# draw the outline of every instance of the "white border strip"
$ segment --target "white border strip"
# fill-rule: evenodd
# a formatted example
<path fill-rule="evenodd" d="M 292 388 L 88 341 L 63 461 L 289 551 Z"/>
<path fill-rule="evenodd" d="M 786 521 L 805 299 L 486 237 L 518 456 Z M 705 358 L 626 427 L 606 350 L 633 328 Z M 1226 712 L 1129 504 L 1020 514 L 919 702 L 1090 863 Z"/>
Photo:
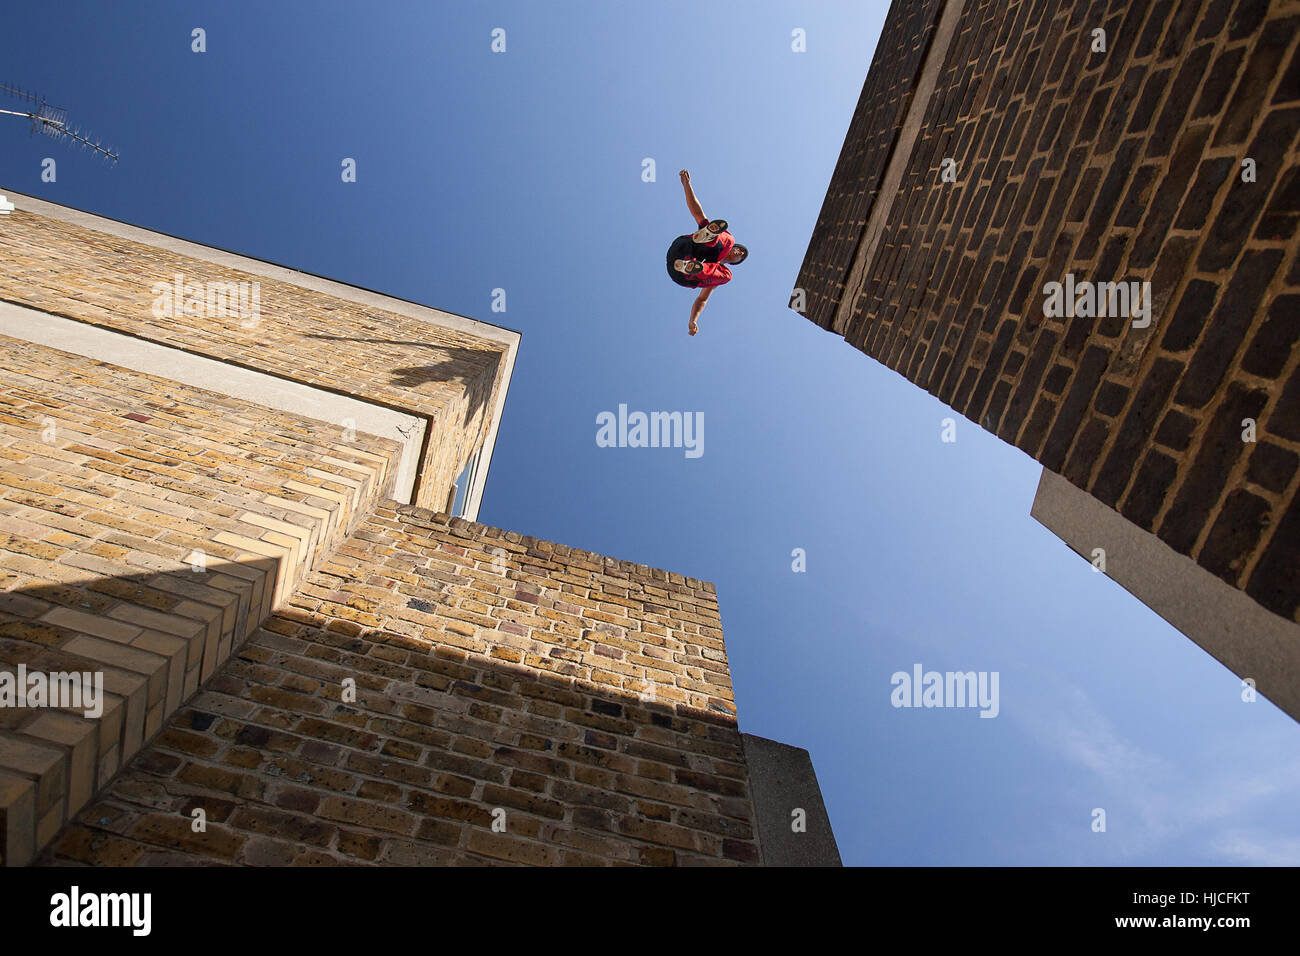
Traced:
<path fill-rule="evenodd" d="M 1239 677 L 1253 679 L 1259 692 L 1295 719 L 1300 721 L 1300 624 L 1277 615 L 1161 540 L 1056 473 L 1043 468 L 1030 515 L 1091 564 L 1095 559 L 1094 548 L 1105 549 L 1105 574 Z"/>

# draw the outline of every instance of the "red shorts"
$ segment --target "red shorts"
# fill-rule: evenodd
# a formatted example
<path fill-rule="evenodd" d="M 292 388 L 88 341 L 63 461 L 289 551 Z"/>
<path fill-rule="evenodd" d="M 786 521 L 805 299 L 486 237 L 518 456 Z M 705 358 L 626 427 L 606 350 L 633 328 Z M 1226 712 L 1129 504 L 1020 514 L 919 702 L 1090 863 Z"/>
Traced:
<path fill-rule="evenodd" d="M 698 281 L 697 287 L 702 288 L 715 287 L 730 281 L 733 275 L 726 263 L 718 262 L 716 263 L 705 263 L 702 270 L 690 277 Z"/>
<path fill-rule="evenodd" d="M 715 262 L 705 263 L 703 270 L 691 277 L 699 281 L 698 287 L 704 288 L 717 286 L 729 282 L 732 278 L 732 273 L 728 266 L 723 261 L 730 252 L 735 244 L 734 236 L 728 231 L 723 231 L 710 242 L 699 244 L 707 247 L 711 250 L 718 249 L 719 253 Z"/>

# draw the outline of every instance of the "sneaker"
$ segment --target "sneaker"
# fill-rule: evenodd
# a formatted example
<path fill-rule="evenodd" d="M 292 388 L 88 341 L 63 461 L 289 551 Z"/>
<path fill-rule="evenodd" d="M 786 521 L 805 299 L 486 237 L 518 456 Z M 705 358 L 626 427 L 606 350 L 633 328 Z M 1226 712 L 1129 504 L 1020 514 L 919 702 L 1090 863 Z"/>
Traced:
<path fill-rule="evenodd" d="M 688 259 L 677 259 L 674 264 L 676 270 L 687 275 L 693 275 L 703 270 L 703 266 L 698 260 Z"/>
<path fill-rule="evenodd" d="M 693 241 L 700 244 L 712 242 L 721 233 L 727 230 L 728 226 L 727 220 L 712 220 L 692 235 Z"/>

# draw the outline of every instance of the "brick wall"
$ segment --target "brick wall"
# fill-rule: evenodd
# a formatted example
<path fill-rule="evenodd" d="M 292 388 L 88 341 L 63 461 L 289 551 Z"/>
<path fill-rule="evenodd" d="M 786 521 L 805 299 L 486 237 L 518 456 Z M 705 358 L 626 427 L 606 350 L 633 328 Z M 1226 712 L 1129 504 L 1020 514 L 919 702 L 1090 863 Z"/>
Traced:
<path fill-rule="evenodd" d="M 443 508 L 451 484 L 484 437 L 496 392 L 503 380 L 503 344 L 378 308 L 367 308 L 350 301 L 19 209 L 6 216 L 0 234 L 0 299 L 134 335 L 155 342 L 424 417 L 430 425 L 417 483 L 415 503 Z M 171 283 L 177 273 L 188 283 L 259 282 L 261 321 L 249 329 L 237 315 L 156 317 L 154 283 Z"/>
<path fill-rule="evenodd" d="M 846 340 L 1037 459 L 1276 613 L 1300 620 L 1300 349 L 1300 264 L 1295 226 L 1300 213 L 1300 53 L 1297 49 L 1300 3 L 1218 0 L 1071 2 L 967 0 L 880 242 L 857 284 L 832 302 L 809 296 L 810 318 L 826 327 L 842 299 L 849 312 Z M 1087 281 L 1150 281 L 1151 325 L 1135 329 L 1127 318 L 1045 318 L 1043 286 L 1068 274 Z M 855 253 L 838 240 L 860 228 L 864 207 L 843 182 L 832 187 L 797 286 L 817 286 L 828 268 L 813 250 L 830 249 L 845 272 Z M 911 63 L 876 61 L 840 162 L 846 170 L 880 138 L 881 112 L 866 92 L 906 83 Z M 916 35 L 915 4 L 894 3 L 885 35 Z M 941 182 L 943 159 L 957 160 L 957 183 Z M 1095 28 L 1106 30 L 1107 52 L 1090 51 Z M 1242 421 L 1257 421 L 1257 442 L 1242 441 Z M 1256 182 L 1243 182 L 1241 163 L 1255 162 Z M 865 189 L 879 173 L 856 173 Z"/>
<path fill-rule="evenodd" d="M 941 0 L 895 0 L 876 46 L 871 67 L 850 123 L 843 149 L 831 177 L 824 203 L 808 247 L 798 283 L 806 298 L 805 316 L 827 329 L 842 294 L 850 264 L 877 195 L 884 170 L 898 139 L 898 127 L 910 104 L 913 88 L 942 5 Z"/>
<path fill-rule="evenodd" d="M 228 664 L 55 843 L 45 862 L 115 864 L 230 863 L 311 865 L 324 863 L 751 864 L 759 862 L 748 783 L 714 590 L 704 582 L 413 508 L 380 506 Z M 193 810 L 206 813 L 207 832 L 192 831 Z M 356 701 L 342 699 L 347 679 L 356 681 Z M 504 811 L 505 832 L 491 827 L 497 809 Z"/>
<path fill-rule="evenodd" d="M 69 709 L 0 708 L 0 862 L 316 864 L 509 863 L 737 865 L 759 863 L 754 814 L 713 586 L 702 582 L 387 501 L 401 448 L 396 443 L 287 414 L 33 344 L 0 337 L 0 668 L 103 672 L 109 699 L 97 721 Z M 430 422 L 417 498 L 443 506 L 447 487 L 489 423 L 513 345 L 424 321 L 179 253 L 144 233 L 132 238 L 19 209 L 0 228 L 0 299 L 423 416 Z M 152 285 L 180 272 L 188 282 L 257 281 L 262 317 L 256 328 L 242 328 L 242 315 L 155 318 Z M 207 831 L 193 830 L 191 810 L 207 813 Z M 189 560 L 198 549 L 208 563 L 196 574 Z"/>
<path fill-rule="evenodd" d="M 307 570 L 338 544 L 358 515 L 369 510 L 389 487 L 401 447 L 393 441 L 360 434 L 345 442 L 338 428 L 28 343 L 0 337 L 0 671 L 101 671 L 107 698 L 102 719 L 87 719 L 81 712 L 0 707 L 0 857 L 10 864 L 28 859 L 168 718 L 294 588 Z M 195 572 L 195 549 L 204 552 L 207 570 Z"/>

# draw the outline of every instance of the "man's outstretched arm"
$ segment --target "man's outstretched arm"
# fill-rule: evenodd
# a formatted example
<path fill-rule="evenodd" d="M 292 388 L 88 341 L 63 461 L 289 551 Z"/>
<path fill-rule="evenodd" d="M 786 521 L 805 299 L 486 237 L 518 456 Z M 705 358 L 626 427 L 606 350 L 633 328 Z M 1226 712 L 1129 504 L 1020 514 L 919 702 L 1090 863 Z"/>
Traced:
<path fill-rule="evenodd" d="M 703 226 L 708 222 L 696 197 L 691 186 L 689 171 L 681 170 L 679 174 L 684 190 L 688 207 L 698 226 Z"/>
<path fill-rule="evenodd" d="M 693 337 L 698 331 L 698 318 L 707 301 L 714 287 L 709 287 L 702 290 L 692 304 L 688 332 Z"/>

